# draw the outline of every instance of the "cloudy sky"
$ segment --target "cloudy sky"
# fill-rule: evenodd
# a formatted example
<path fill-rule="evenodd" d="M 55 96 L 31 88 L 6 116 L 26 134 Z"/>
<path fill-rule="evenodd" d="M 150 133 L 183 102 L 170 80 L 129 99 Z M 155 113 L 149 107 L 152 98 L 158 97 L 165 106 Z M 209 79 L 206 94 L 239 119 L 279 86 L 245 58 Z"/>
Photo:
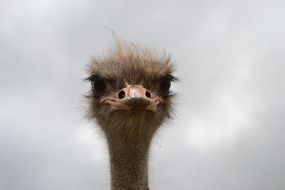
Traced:
<path fill-rule="evenodd" d="M 70 0 L 0 0 L 0 186 L 1 190 L 108 190 L 110 182 L 107 150 L 103 135 L 95 126 L 84 119 L 84 95 L 89 89 L 89 84 L 81 80 L 86 76 L 85 69 L 92 56 L 100 54 L 112 46 L 112 35 L 102 26 L 108 26 L 115 30 L 123 38 L 149 46 L 165 49 L 171 54 L 177 68 L 176 74 L 182 81 L 172 87 L 178 93 L 175 119 L 161 130 L 153 142 L 150 166 L 150 187 L 154 190 L 219 190 L 223 189 L 238 190 L 285 190 L 285 99 L 285 2 L 281 0 L 219 0 L 215 1 L 205 0 L 196 1 L 176 0 L 141 1 L 127 0 L 84 0 L 80 1 Z"/>

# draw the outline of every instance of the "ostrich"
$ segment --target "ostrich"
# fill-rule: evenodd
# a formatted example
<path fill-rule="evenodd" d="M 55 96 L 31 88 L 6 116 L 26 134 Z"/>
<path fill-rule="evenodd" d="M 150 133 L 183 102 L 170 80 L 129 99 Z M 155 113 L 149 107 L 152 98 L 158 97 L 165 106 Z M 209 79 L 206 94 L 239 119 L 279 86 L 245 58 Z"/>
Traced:
<path fill-rule="evenodd" d="M 173 109 L 173 94 L 170 90 L 171 82 L 177 80 L 173 75 L 174 69 L 169 55 L 164 53 L 159 55 L 152 49 L 143 47 L 121 40 L 115 40 L 115 48 L 111 49 L 106 55 L 95 57 L 88 68 L 89 76 L 87 79 L 91 82 L 92 89 L 87 97 L 89 106 L 88 111 L 88 117 L 95 120 L 105 135 L 108 146 L 110 159 L 111 181 L 111 190 L 148 190 L 148 158 L 151 141 L 157 130 L 166 120 L 171 117 Z"/>

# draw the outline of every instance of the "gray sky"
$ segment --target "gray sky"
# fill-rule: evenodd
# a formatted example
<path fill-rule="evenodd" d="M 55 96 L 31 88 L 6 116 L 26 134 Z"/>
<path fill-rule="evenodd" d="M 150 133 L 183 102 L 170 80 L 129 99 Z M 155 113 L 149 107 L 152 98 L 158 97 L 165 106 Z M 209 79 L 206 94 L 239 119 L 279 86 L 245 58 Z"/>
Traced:
<path fill-rule="evenodd" d="M 110 32 L 102 27 L 106 25 L 112 28 L 125 39 L 141 43 L 148 46 L 166 49 L 172 56 L 177 68 L 176 75 L 182 80 L 172 88 L 178 93 L 176 119 L 161 130 L 153 142 L 150 166 L 150 189 L 174 190 L 219 190 L 223 189 L 238 190 L 285 190 L 285 128 L 285 89 L 285 37 L 285 1 L 270 0 L 211 1 L 207 0 L 195 1 L 152 1 L 148 0 L 142 1 L 124 0 L 112 1 L 84 0 L 80 1 L 70 0 L 8 0 L 0 0 L 0 190 L 109 190 L 109 175 L 107 150 L 103 136 L 97 128 L 83 119 L 84 111 L 84 95 L 89 89 L 89 84 L 81 80 L 86 77 L 85 70 L 92 56 L 100 54 L 113 44 Z"/>

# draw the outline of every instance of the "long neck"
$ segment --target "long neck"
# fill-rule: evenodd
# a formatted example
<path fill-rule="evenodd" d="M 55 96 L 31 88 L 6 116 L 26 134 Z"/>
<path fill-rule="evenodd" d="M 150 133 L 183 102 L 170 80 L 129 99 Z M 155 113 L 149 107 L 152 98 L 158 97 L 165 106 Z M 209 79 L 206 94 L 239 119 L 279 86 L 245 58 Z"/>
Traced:
<path fill-rule="evenodd" d="M 108 143 L 110 156 L 111 176 L 111 190 L 148 190 L 148 156 L 151 138 L 141 138 L 143 139 L 129 138 L 131 139 L 120 138 L 120 136 L 114 136 L 108 139 Z"/>
<path fill-rule="evenodd" d="M 143 114 L 134 112 L 120 112 L 118 113 L 114 112 L 113 115 L 106 120 L 100 120 L 103 122 L 100 125 L 105 133 L 108 144 L 110 158 L 111 178 L 111 190 L 148 190 L 148 156 L 152 138 L 160 125 L 162 120 L 156 119 L 150 111 Z"/>

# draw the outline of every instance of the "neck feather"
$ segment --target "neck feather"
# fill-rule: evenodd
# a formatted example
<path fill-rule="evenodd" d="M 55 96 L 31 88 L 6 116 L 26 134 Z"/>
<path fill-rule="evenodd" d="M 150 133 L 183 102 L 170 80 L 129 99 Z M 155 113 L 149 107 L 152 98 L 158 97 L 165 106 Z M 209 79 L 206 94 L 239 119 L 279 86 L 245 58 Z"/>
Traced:
<path fill-rule="evenodd" d="M 151 142 L 151 137 L 146 136 L 139 138 L 120 138 L 123 136 L 117 135 L 119 136 L 107 137 L 110 156 L 111 176 L 111 190 L 148 190 L 148 161 L 149 149 Z"/>
<path fill-rule="evenodd" d="M 111 179 L 111 190 L 148 190 L 148 158 L 151 141 L 153 136 L 162 122 L 161 118 L 154 117 L 152 113 L 148 112 L 141 114 L 142 113 L 137 114 L 132 112 L 115 113 L 106 120 L 101 120 L 100 126 L 102 127 L 107 139 L 110 157 Z"/>

